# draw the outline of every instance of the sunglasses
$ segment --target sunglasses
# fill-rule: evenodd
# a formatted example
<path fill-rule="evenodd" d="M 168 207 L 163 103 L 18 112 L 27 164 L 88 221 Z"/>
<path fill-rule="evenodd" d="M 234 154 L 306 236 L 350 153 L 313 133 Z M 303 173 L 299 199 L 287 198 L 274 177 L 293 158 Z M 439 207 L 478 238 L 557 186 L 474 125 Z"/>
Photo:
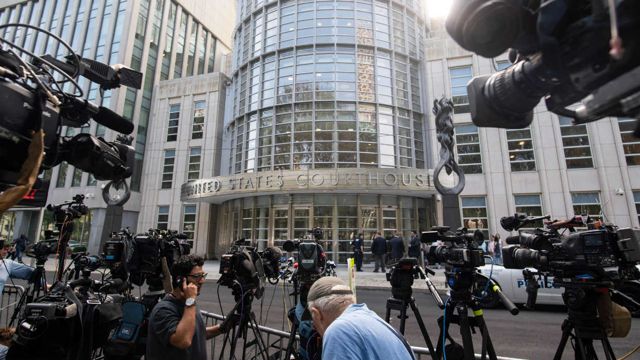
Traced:
<path fill-rule="evenodd" d="M 197 280 L 204 279 L 209 274 L 207 273 L 202 273 L 198 274 L 193 274 L 187 275 L 187 276 Z"/>

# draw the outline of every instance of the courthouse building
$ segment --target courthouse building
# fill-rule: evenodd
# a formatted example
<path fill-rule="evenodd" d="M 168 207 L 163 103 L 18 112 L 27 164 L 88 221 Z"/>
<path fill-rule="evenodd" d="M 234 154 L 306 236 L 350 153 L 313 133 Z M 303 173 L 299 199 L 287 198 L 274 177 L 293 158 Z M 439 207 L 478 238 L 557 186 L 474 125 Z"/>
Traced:
<path fill-rule="evenodd" d="M 237 19 L 233 45 L 233 71 L 228 91 L 221 147 L 220 175 L 188 181 L 182 185 L 180 199 L 201 211 L 206 208 L 211 213 L 197 221 L 198 232 L 210 241 L 209 255 L 217 256 L 227 250 L 233 239 L 249 238 L 261 248 L 269 244 L 281 245 L 284 240 L 305 237 L 309 228 L 320 227 L 324 232 L 323 245 L 332 259 L 342 262 L 351 255 L 350 236 L 354 231 L 364 231 L 367 249 L 373 233 L 381 230 L 386 236 L 397 230 L 407 237 L 412 229 L 425 229 L 435 222 L 435 192 L 429 170 L 432 161 L 427 155 L 430 105 L 426 102 L 424 56 L 426 31 L 422 1 L 384 1 L 374 0 L 342 1 L 261 1 L 243 0 L 238 2 Z"/>

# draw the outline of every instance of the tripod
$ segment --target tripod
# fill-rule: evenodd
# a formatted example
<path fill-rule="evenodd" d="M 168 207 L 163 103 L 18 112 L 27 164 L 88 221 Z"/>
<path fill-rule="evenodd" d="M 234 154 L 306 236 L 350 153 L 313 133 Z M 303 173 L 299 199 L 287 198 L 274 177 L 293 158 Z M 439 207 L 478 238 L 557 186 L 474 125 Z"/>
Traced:
<path fill-rule="evenodd" d="M 472 291 L 476 281 L 476 277 L 481 275 L 475 272 L 475 268 L 450 268 L 445 273 L 447 281 L 451 286 L 450 297 L 445 306 L 445 314 L 438 319 L 440 332 L 435 359 L 441 359 L 445 350 L 443 337 L 447 338 L 452 344 L 457 345 L 447 332 L 451 323 L 459 325 L 463 344 L 463 360 L 474 360 L 475 358 L 471 333 L 475 333 L 476 326 L 480 331 L 482 338 L 482 348 L 481 359 L 497 360 L 497 356 L 494 348 L 483 316 L 483 312 L 477 300 L 472 297 Z M 513 303 L 504 296 L 497 286 L 488 278 L 490 285 L 491 291 L 495 291 L 513 315 L 517 314 L 518 310 Z M 470 308 L 473 312 L 474 317 L 467 316 Z M 446 358 L 453 358 L 449 354 Z"/>
<path fill-rule="evenodd" d="M 425 280 L 429 289 L 437 304 L 442 306 L 442 300 L 433 284 L 422 269 L 417 264 L 416 259 L 401 259 L 399 263 L 395 265 L 387 276 L 392 286 L 392 297 L 387 300 L 385 321 L 389 324 L 390 320 L 391 310 L 396 310 L 400 312 L 399 316 L 400 322 L 399 332 L 404 335 L 407 316 L 407 308 L 410 306 L 413 311 L 424 339 L 426 343 L 432 358 L 435 358 L 435 352 L 432 343 L 418 309 L 415 303 L 415 299 L 412 294 L 413 277 L 419 277 Z M 426 271 L 433 275 L 436 273 L 425 267 Z"/>
<path fill-rule="evenodd" d="M 427 345 L 430 354 L 433 358 L 435 353 L 432 343 L 418 309 L 415 303 L 415 299 L 411 296 L 409 298 L 403 299 L 399 299 L 392 297 L 387 300 L 385 321 L 389 324 L 390 318 L 391 310 L 396 310 L 400 311 L 399 317 L 400 319 L 400 325 L 399 332 L 404 335 L 407 316 L 407 308 L 410 306 L 413 311 L 424 339 Z"/>
<path fill-rule="evenodd" d="M 232 292 L 235 298 L 236 304 L 229 316 L 233 316 L 238 318 L 237 324 L 232 327 L 225 335 L 219 359 L 221 360 L 224 358 L 224 354 L 227 344 L 229 345 L 229 359 L 236 359 L 236 348 L 239 342 L 239 338 L 243 338 L 242 351 L 242 360 L 247 359 L 247 349 L 255 345 L 257 352 L 251 359 L 261 358 L 264 360 L 268 359 L 266 346 L 259 329 L 255 314 L 251 309 L 254 296 L 253 289 L 242 290 L 242 288 L 238 289 L 234 288 Z M 248 341 L 249 328 L 251 328 L 254 338 L 252 341 Z"/>
<path fill-rule="evenodd" d="M 575 356 L 575 360 L 597 360 L 598 358 L 593 345 L 593 340 L 601 340 L 606 360 L 614 360 L 616 359 L 607 335 L 605 331 L 599 323 L 597 313 L 597 298 L 603 294 L 598 292 L 598 288 L 592 286 L 588 288 L 573 285 L 566 287 L 563 295 L 563 299 L 568 308 L 568 318 L 563 321 L 562 328 L 562 336 L 553 360 L 560 360 L 569 337 L 574 344 Z M 607 292 L 609 288 L 604 288 Z"/>

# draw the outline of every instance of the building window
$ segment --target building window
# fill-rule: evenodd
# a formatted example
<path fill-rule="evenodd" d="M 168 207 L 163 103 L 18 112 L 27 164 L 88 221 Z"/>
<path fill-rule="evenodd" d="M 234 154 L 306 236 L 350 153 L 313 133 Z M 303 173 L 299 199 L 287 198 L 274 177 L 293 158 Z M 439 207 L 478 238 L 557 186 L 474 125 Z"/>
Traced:
<path fill-rule="evenodd" d="M 478 174 L 482 173 L 482 163 L 479 139 L 478 128 L 472 124 L 468 124 L 464 125 L 455 126 L 455 139 L 459 165 L 465 174 Z"/>
<path fill-rule="evenodd" d="M 636 125 L 636 120 L 631 118 L 618 118 L 618 123 L 627 165 L 629 166 L 640 165 L 640 139 L 636 138 L 633 133 L 635 129 Z"/>
<path fill-rule="evenodd" d="M 637 215 L 639 222 L 640 220 L 640 191 L 633 191 L 634 200 L 636 211 L 636 217 Z"/>
<path fill-rule="evenodd" d="M 164 153 L 163 174 L 162 175 L 161 189 L 171 189 L 172 185 L 173 174 L 175 162 L 175 150 L 171 149 L 172 150 L 165 150 Z"/>
<path fill-rule="evenodd" d="M 517 213 L 524 213 L 530 216 L 542 216 L 542 209 L 541 202 L 539 193 L 532 195 L 514 195 L 515 207 Z M 527 225 L 527 228 L 540 228 L 544 227 L 542 219 L 531 224 Z"/>
<path fill-rule="evenodd" d="M 499 60 L 495 62 L 495 65 L 496 71 L 501 71 L 511 66 L 512 65 L 510 61 L 508 60 Z"/>
<path fill-rule="evenodd" d="M 196 229 L 196 221 L 197 205 L 185 205 L 183 209 L 183 218 L 182 233 L 184 233 L 190 241 L 189 241 L 192 245 Z"/>
<path fill-rule="evenodd" d="M 593 167 L 592 157 L 587 129 L 585 124 L 573 125 L 573 121 L 571 118 L 560 116 L 559 121 L 567 168 L 589 168 Z"/>
<path fill-rule="evenodd" d="M 188 162 L 187 181 L 195 180 L 199 178 L 200 176 L 201 152 L 201 147 L 194 147 L 190 149 Z"/>
<path fill-rule="evenodd" d="M 527 129 L 506 130 L 509 154 L 509 158 L 511 165 L 511 171 L 532 171 L 536 170 L 532 138 L 530 129 L 526 128 Z"/>
<path fill-rule="evenodd" d="M 65 186 L 68 165 L 66 162 L 62 162 L 59 166 L 57 179 L 56 182 L 56 188 L 61 188 Z"/>
<path fill-rule="evenodd" d="M 169 211 L 170 207 L 168 206 L 159 206 L 158 209 L 157 223 L 156 228 L 162 230 L 166 230 L 168 229 L 169 217 Z"/>
<path fill-rule="evenodd" d="M 449 71 L 451 87 L 452 100 L 454 104 L 455 110 L 458 113 L 464 113 L 469 112 L 469 101 L 467 91 L 467 83 L 472 79 L 472 71 L 471 64 L 467 66 L 450 68 Z"/>
<path fill-rule="evenodd" d="M 82 172 L 82 170 L 77 168 L 74 168 L 72 179 L 71 187 L 77 187 L 81 186 Z"/>
<path fill-rule="evenodd" d="M 598 220 L 602 220 L 602 210 L 599 197 L 599 193 L 595 192 L 591 193 L 584 192 L 586 193 L 571 193 L 574 215 L 588 215 L 593 219 Z"/>
<path fill-rule="evenodd" d="M 167 141 L 176 141 L 177 139 L 178 130 L 180 113 L 180 104 L 171 104 L 169 112 L 169 119 L 167 137 Z"/>
<path fill-rule="evenodd" d="M 203 132 L 205 115 L 206 101 L 195 101 L 194 104 L 194 112 L 192 128 L 192 134 L 191 139 L 201 139 L 203 136 Z"/>
<path fill-rule="evenodd" d="M 471 231 L 478 229 L 482 231 L 486 239 L 488 239 L 488 226 L 486 202 L 486 197 L 482 196 L 478 196 L 476 197 L 461 197 L 461 202 L 463 226 Z"/>

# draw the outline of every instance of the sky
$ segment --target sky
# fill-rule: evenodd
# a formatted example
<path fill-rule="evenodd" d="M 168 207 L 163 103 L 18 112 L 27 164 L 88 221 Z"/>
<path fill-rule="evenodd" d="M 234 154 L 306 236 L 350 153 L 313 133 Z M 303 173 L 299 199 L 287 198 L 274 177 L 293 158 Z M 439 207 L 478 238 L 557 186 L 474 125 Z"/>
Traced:
<path fill-rule="evenodd" d="M 425 0 L 427 5 L 428 15 L 432 18 L 445 18 L 449 10 L 453 0 Z"/>

